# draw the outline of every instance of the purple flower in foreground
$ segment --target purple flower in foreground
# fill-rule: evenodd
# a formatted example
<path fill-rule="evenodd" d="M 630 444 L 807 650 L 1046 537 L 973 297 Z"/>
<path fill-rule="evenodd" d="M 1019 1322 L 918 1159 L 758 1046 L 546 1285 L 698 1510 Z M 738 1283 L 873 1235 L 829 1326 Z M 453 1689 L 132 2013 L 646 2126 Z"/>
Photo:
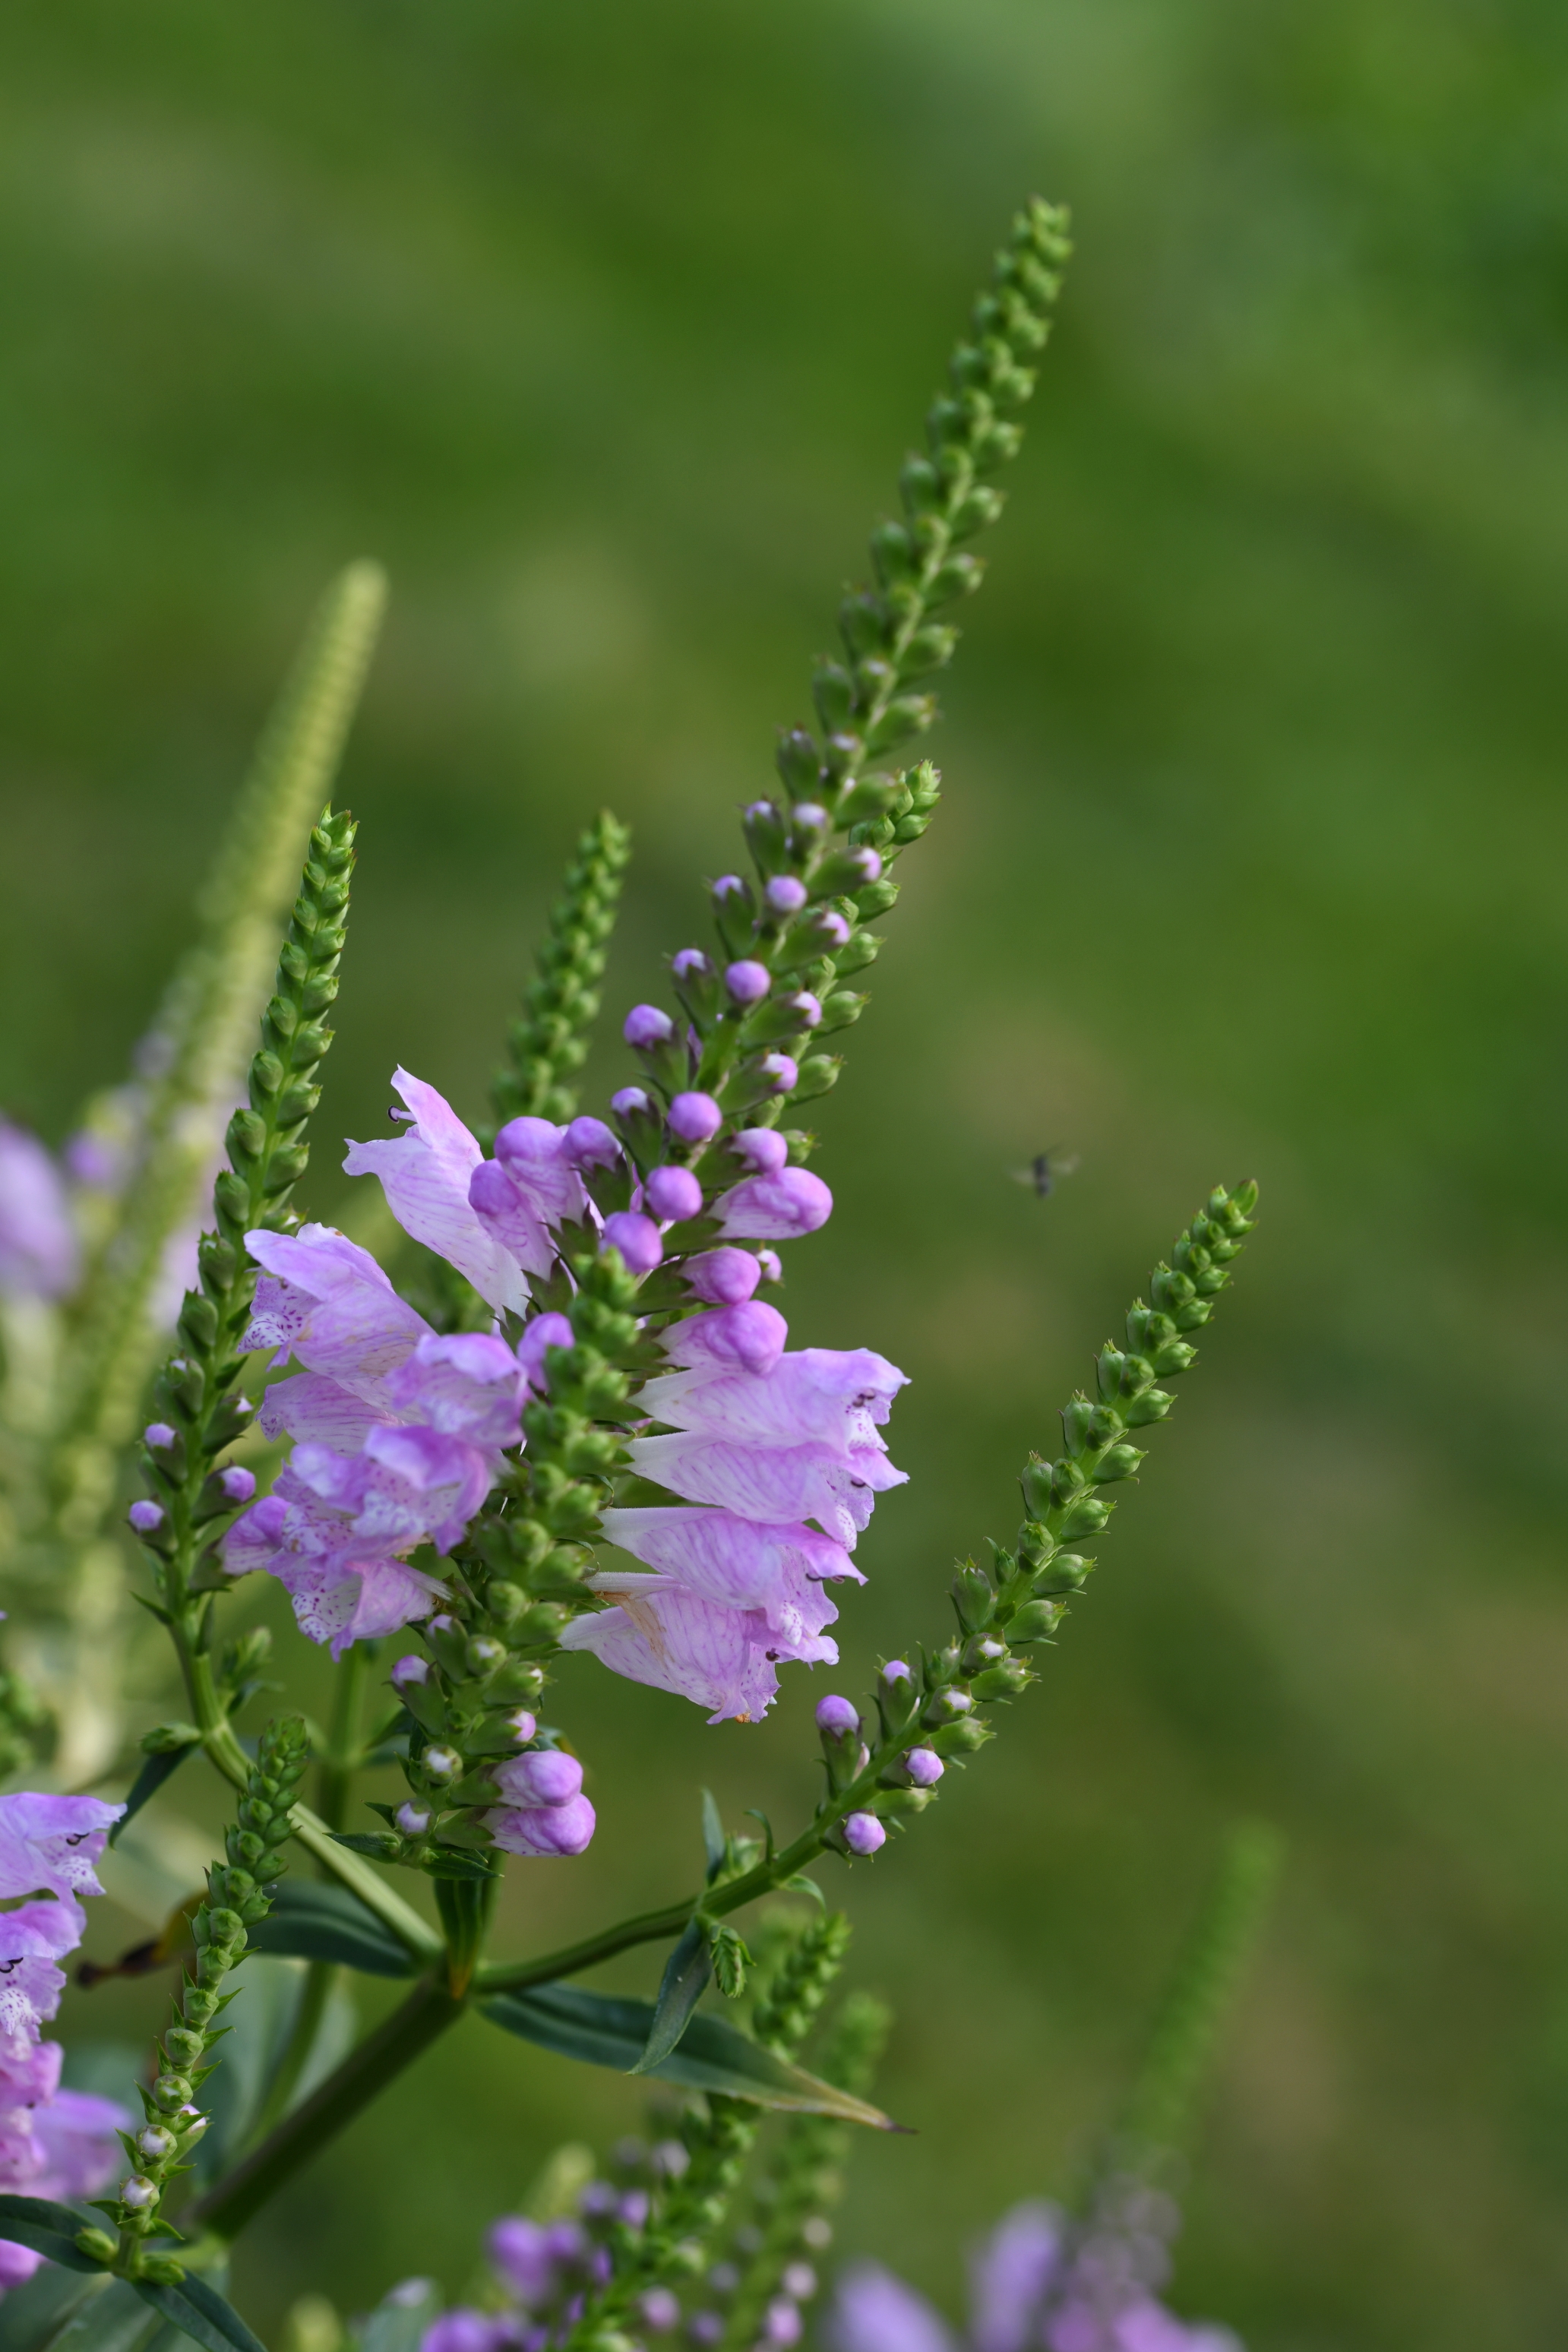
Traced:
<path fill-rule="evenodd" d="M 886 1842 L 888 1833 L 885 1825 L 873 1814 L 864 1811 L 853 1811 L 846 1817 L 842 1825 L 845 1842 L 850 1853 L 863 1858 L 875 1854 Z"/>
<path fill-rule="evenodd" d="M 79 1252 L 63 1181 L 48 1150 L 36 1137 L 0 1117 L 0 1295 L 51 1299 L 63 1297 L 74 1287 L 79 1268 Z"/>
<path fill-rule="evenodd" d="M 674 1033 L 674 1025 L 668 1014 L 658 1008 L 647 1004 L 638 1004 L 628 1013 L 623 1026 L 623 1035 L 626 1044 L 636 1050 L 650 1050 L 668 1042 Z"/>
<path fill-rule="evenodd" d="M 380 1179 L 389 1206 L 404 1230 L 457 1266 L 492 1307 L 521 1310 L 528 1290 L 517 1262 L 479 1217 L 469 1200 L 470 1181 L 484 1159 L 479 1143 L 437 1090 L 399 1068 L 392 1082 L 416 1119 L 399 1138 L 350 1143 L 344 1169 L 350 1175 L 373 1174 Z"/>
<path fill-rule="evenodd" d="M 579 1795 L 561 1804 L 499 1808 L 482 1816 L 498 1846 L 508 1852 L 536 1858 L 567 1858 L 582 1854 L 592 1841 L 596 1826 L 595 1809 L 587 1797 Z"/>

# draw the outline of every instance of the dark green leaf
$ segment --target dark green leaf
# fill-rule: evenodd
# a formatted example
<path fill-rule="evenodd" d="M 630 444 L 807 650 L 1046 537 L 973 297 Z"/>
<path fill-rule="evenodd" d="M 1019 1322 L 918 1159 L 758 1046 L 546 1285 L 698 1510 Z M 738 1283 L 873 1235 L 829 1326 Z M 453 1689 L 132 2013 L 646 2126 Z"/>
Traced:
<path fill-rule="evenodd" d="M 678 2046 L 710 1976 L 712 1964 L 705 1922 L 693 1917 L 673 1948 L 664 1970 L 646 2045 L 633 2071 L 641 2074 L 654 2071 Z M 721 1832 L 721 1861 L 724 1850 Z"/>
<path fill-rule="evenodd" d="M 46 2352 L 89 2301 L 100 2297 L 104 2291 L 102 2282 L 51 2264 L 42 2265 L 30 2279 L 6 2290 L 0 2301 L 0 2352 Z"/>
<path fill-rule="evenodd" d="M 704 1788 L 702 1791 L 702 1831 L 707 1864 L 707 1882 L 711 1885 L 724 1864 L 726 1850 L 725 1836 L 718 1806 L 710 1792 Z"/>
<path fill-rule="evenodd" d="M 178 2286 L 161 2286 L 142 2279 L 131 2282 L 136 2293 L 171 2325 L 212 2352 L 265 2352 L 265 2348 L 225 2298 L 197 2275 L 189 2273 Z"/>
<path fill-rule="evenodd" d="M 268 1955 L 334 1962 L 374 1975 L 403 1978 L 415 1973 L 415 1963 L 404 1947 L 358 1897 L 340 1885 L 289 1879 L 279 1883 L 270 1914 L 248 1931 L 251 1948 Z"/>
<path fill-rule="evenodd" d="M 816 1881 L 803 1874 L 797 1874 L 783 1883 L 780 1891 L 799 1893 L 808 1895 L 815 1898 L 825 1913 L 827 1908 L 826 1896 Z"/>
<path fill-rule="evenodd" d="M 0 2237 L 21 2244 L 73 2271 L 99 2273 L 103 2265 L 79 2252 L 75 2243 L 76 2235 L 87 2223 L 87 2216 L 64 2204 L 47 2200 L 9 2194 L 0 2195 Z"/>
<path fill-rule="evenodd" d="M 456 1880 L 484 1880 L 494 1876 L 495 1873 L 487 1865 L 450 1852 L 441 1852 L 427 1856 L 422 1866 L 430 1876 Z"/>
<path fill-rule="evenodd" d="M 826 2115 L 883 2129 L 899 2128 L 877 2108 L 815 2077 L 755 2043 L 722 2018 L 700 2015 L 691 2020 L 679 2047 L 649 2072 L 657 2078 L 786 2111 Z M 598 1994 L 559 1981 L 495 1997 L 480 2004 L 482 2013 L 504 2030 L 580 2062 L 633 2072 L 647 2045 L 655 2015 L 651 2002 Z"/>
<path fill-rule="evenodd" d="M 110 1831 L 108 1843 L 112 1846 L 132 1819 L 163 1786 L 199 1743 L 198 1738 L 184 1745 L 145 1757 L 125 1800 L 125 1811 Z"/>
<path fill-rule="evenodd" d="M 100 2273 L 100 2280 L 74 2282 L 86 2292 L 57 2335 L 34 2347 L 34 2352 L 151 2352 L 154 2344 L 174 2346 L 183 2344 L 122 2279 L 105 2280 Z M 37 2279 L 61 2277 L 52 2270 L 37 2273 Z M 8 2311 L 14 2295 L 7 2294 L 4 2308 Z"/>

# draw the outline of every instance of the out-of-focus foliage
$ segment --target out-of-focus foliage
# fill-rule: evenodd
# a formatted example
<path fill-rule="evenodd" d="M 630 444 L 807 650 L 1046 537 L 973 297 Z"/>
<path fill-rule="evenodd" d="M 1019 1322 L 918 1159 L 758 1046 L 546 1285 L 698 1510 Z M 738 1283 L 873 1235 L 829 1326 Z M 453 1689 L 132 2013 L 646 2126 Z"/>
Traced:
<path fill-rule="evenodd" d="M 857 1884 L 858 1971 L 900 2015 L 881 2095 L 922 2134 L 862 2148 L 843 2236 L 952 2300 L 943 2251 L 1021 2192 L 1054 2185 L 1104 2113 L 1227 1818 L 1278 1818 L 1293 1854 L 1279 1919 L 1232 2045 L 1180 2264 L 1187 2307 L 1224 2312 L 1259 2352 L 1510 2352 L 1558 2341 L 1568 2300 L 1568 1582 L 1563 1574 L 1565 840 L 1561 635 L 1568 595 L 1568 205 L 1560 162 L 1568 19 L 1535 1 L 805 0 L 786 10 L 690 0 L 280 0 L 249 12 L 201 0 L 16 0 L 0 28 L 0 685 L 4 770 L 0 1101 L 58 1139 L 81 1095 L 120 1074 L 260 711 L 323 578 L 363 550 L 390 567 L 394 615 L 343 793 L 363 821 L 359 900 L 321 1133 L 378 1133 L 399 1058 L 475 1117 L 571 840 L 605 801 L 637 832 L 609 1009 L 687 936 L 805 677 L 991 243 L 1028 187 L 1073 202 L 1079 256 L 938 745 L 948 788 L 821 1129 L 840 1213 L 791 1278 L 798 1339 L 879 1346 L 917 1376 L 895 1433 L 914 1483 L 883 1505 L 845 1622 L 847 1683 L 938 1609 L 952 1551 L 1016 1518 L 1010 1468 L 1111 1325 L 1129 1277 L 1218 1174 L 1263 1178 L 1268 1223 L 1152 1490 L 1120 1514 L 1095 1590 L 983 1767 Z M 452 2043 L 453 2094 L 419 2071 L 258 2231 L 238 2285 L 263 2325 L 307 2288 L 368 2300 L 417 2263 L 461 2285 L 480 2216 L 518 2194 L 550 2145 L 634 2119 L 640 2092 L 472 2028 Z M 588 1927 L 614 1865 L 628 1906 L 692 1877 L 698 1781 L 793 1820 L 810 1790 L 806 1676 L 763 1729 L 722 1728 L 582 1663 L 562 1679 L 604 1824 L 591 1864 L 518 1873 L 518 1945 Z M 141 2033 L 146 1985 L 79 1997 L 65 2032 Z M 1007 1171 L 1060 1139 L 1083 1168 L 1043 1203 Z M 309 1205 L 346 1204 L 320 1147 Z"/>

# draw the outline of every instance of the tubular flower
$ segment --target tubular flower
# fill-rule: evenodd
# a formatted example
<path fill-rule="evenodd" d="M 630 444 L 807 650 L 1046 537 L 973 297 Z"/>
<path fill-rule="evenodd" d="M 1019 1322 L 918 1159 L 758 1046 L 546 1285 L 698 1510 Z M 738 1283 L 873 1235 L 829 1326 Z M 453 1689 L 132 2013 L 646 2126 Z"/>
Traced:
<path fill-rule="evenodd" d="M 79 1263 L 79 1244 L 62 1178 L 47 1149 L 34 1136 L 0 1117 L 0 1296 L 52 1299 L 66 1296 L 76 1284 Z"/>
<path fill-rule="evenodd" d="M 106 2184 L 121 2158 L 115 2133 L 132 2127 L 132 2117 L 113 2101 L 59 2089 L 60 2045 L 41 2039 L 40 2026 L 55 2015 L 67 1980 L 58 1962 L 79 1944 L 87 1922 L 79 1896 L 101 1893 L 95 1868 L 110 1827 L 125 1808 L 89 1798 L 21 1791 L 0 1797 L 0 1897 L 31 1897 L 0 1915 L 0 2186 L 8 2191 L 69 2199 L 91 2196 Z M 0 2289 L 16 2284 L 31 2275 L 41 2257 L 6 2240 L 0 2242 Z"/>
<path fill-rule="evenodd" d="M 685 1695 L 710 1709 L 711 1718 L 760 1717 L 776 1694 L 778 1664 L 837 1662 L 837 1647 L 825 1630 L 837 1618 L 825 1586 L 844 1578 L 863 1581 L 848 1553 L 879 1492 L 904 1480 L 888 1461 L 879 1430 L 906 1376 L 872 1351 L 782 1350 L 785 1327 L 776 1310 L 747 1301 L 689 1319 L 671 1335 L 683 1367 L 647 1383 L 639 1402 L 672 1431 L 635 1440 L 628 1450 L 633 1468 L 686 1499 L 686 1506 L 611 1509 L 602 1520 L 605 1538 L 657 1572 L 651 1575 L 602 1570 L 593 1582 L 615 1605 L 601 1615 L 576 1619 L 563 1633 L 563 1646 L 591 1650 L 615 1672 Z"/>
<path fill-rule="evenodd" d="M 301 1630 L 339 1654 L 354 1640 L 382 1635 L 427 1613 L 446 1590 L 435 1576 L 409 1566 L 405 1555 L 424 1542 L 448 1552 L 482 1503 L 508 1447 L 519 1443 L 526 1370 L 505 1342 L 491 1334 L 437 1335 L 399 1299 L 369 1254 L 322 1226 L 307 1226 L 299 1236 L 250 1235 L 253 1255 L 274 1270 L 261 1285 L 246 1345 L 271 1347 L 312 1367 L 270 1390 L 259 1418 L 268 1435 L 294 1437 L 295 1451 L 268 1496 L 236 1521 L 224 1541 L 224 1566 L 233 1576 L 264 1569 L 289 1590 Z"/>

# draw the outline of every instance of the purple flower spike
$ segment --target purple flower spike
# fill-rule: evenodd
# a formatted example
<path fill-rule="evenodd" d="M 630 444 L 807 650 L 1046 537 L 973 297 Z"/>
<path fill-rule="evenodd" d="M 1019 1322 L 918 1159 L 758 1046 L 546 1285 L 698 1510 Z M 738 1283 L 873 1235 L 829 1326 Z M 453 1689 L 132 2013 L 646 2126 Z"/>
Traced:
<path fill-rule="evenodd" d="M 715 1205 L 721 1231 L 728 1239 L 790 1239 L 817 1230 L 830 1217 L 833 1202 L 831 1192 L 823 1181 L 804 1168 L 785 1167 L 775 1173 L 755 1176 L 731 1188 Z"/>
<path fill-rule="evenodd" d="M 796 913 L 806 904 L 808 894 L 805 884 L 795 876 L 782 875 L 773 877 L 767 883 L 763 894 L 765 902 L 772 912 L 788 915 Z"/>
<path fill-rule="evenodd" d="M 153 1451 L 161 1451 L 170 1449 L 176 1444 L 176 1433 L 170 1424 L 155 1423 L 147 1426 L 143 1433 L 143 1442 Z"/>
<path fill-rule="evenodd" d="M 603 1122 L 592 1117 L 584 1116 L 575 1118 L 566 1127 L 563 1146 L 564 1157 L 577 1169 L 595 1166 L 614 1168 L 623 1157 L 618 1140 Z"/>
<path fill-rule="evenodd" d="M 740 1248 L 721 1247 L 690 1259 L 682 1269 L 688 1284 L 697 1297 L 710 1304 L 719 1306 L 737 1305 L 750 1298 L 755 1291 L 763 1271 L 759 1258 Z"/>
<path fill-rule="evenodd" d="M 886 1826 L 874 1815 L 865 1811 L 856 1811 L 847 1817 L 843 1824 L 845 1841 L 850 1852 L 857 1856 L 868 1857 L 877 1853 L 887 1841 Z"/>
<path fill-rule="evenodd" d="M 886 1664 L 881 1671 L 883 1681 L 889 1685 L 911 1679 L 910 1671 L 907 1663 L 901 1660 L 893 1660 Z"/>
<path fill-rule="evenodd" d="M 678 1093 L 670 1102 L 667 1121 L 670 1132 L 685 1143 L 705 1144 L 717 1133 L 722 1123 L 722 1113 L 718 1103 L 710 1095 L 694 1091 Z"/>
<path fill-rule="evenodd" d="M 255 1495 L 257 1483 L 254 1473 L 243 1465 L 231 1465 L 221 1472 L 219 1483 L 226 1498 L 232 1503 L 242 1504 L 249 1502 Z"/>
<path fill-rule="evenodd" d="M 654 1220 L 637 1212 L 615 1212 L 605 1220 L 603 1245 L 618 1249 L 631 1273 L 640 1276 L 651 1272 L 662 1261 L 664 1245 Z"/>
<path fill-rule="evenodd" d="M 787 1323 L 776 1308 L 753 1299 L 690 1318 L 673 1326 L 662 1336 L 666 1353 L 671 1361 L 683 1366 L 712 1366 L 765 1374 L 780 1360 L 787 1336 Z"/>
<path fill-rule="evenodd" d="M 537 1749 L 509 1759 L 495 1768 L 493 1776 L 498 1789 L 510 1805 L 524 1808 L 564 1806 L 581 1794 L 584 1769 L 577 1759 L 558 1749 Z"/>
<path fill-rule="evenodd" d="M 759 1003 L 767 996 L 771 986 L 771 975 L 763 965 L 754 960 L 745 959 L 731 963 L 725 971 L 725 985 L 732 1000 L 740 1005 L 750 1005 Z"/>
<path fill-rule="evenodd" d="M 902 1760 L 912 1785 L 918 1788 L 929 1788 L 934 1786 L 943 1775 L 945 1767 L 942 1759 L 931 1748 L 921 1747 L 908 1751 Z"/>
<path fill-rule="evenodd" d="M 712 967 L 710 958 L 700 949 L 691 948 L 678 952 L 672 960 L 671 968 L 676 979 L 706 978 L 711 976 Z"/>
<path fill-rule="evenodd" d="M 498 1845 L 507 1852 L 541 1858 L 568 1858 L 585 1852 L 597 1827 L 594 1807 L 588 1799 L 580 1795 L 560 1804 L 491 1810 L 483 1817 Z"/>
<path fill-rule="evenodd" d="M 712 896 L 721 903 L 732 897 L 746 898 L 748 887 L 741 877 L 732 874 L 721 877 L 711 886 Z"/>
<path fill-rule="evenodd" d="M 774 1174 L 788 1163 L 788 1144 L 775 1129 L 763 1128 L 742 1130 L 732 1137 L 731 1147 L 752 1172 L 761 1175 Z"/>
<path fill-rule="evenodd" d="M 49 1299 L 62 1297 L 75 1286 L 79 1265 L 79 1253 L 65 1188 L 47 1147 L 30 1133 L 0 1118 L 0 1295 Z"/>
<path fill-rule="evenodd" d="M 825 908 L 819 909 L 814 919 L 814 926 L 830 949 L 837 950 L 847 945 L 851 933 L 851 926 L 837 909 Z"/>
<path fill-rule="evenodd" d="M 623 1026 L 623 1034 L 626 1043 L 637 1050 L 648 1050 L 668 1043 L 674 1035 L 674 1024 L 668 1015 L 660 1009 L 647 1004 L 638 1004 L 629 1013 Z"/>
<path fill-rule="evenodd" d="M 799 1077 L 798 1066 L 793 1058 L 783 1053 L 772 1052 L 761 1057 L 760 1071 L 768 1078 L 772 1091 L 781 1094 L 788 1094 L 795 1088 Z"/>
<path fill-rule="evenodd" d="M 819 1731 L 826 1736 L 838 1738 L 858 1733 L 860 1728 L 859 1712 L 848 1698 L 837 1695 L 828 1695 L 817 1703 L 815 1712 L 815 1719 Z"/>
<path fill-rule="evenodd" d="M 611 1097 L 610 1108 L 618 1118 L 628 1118 L 647 1113 L 651 1108 L 650 1098 L 644 1089 L 634 1086 L 620 1089 Z"/>
<path fill-rule="evenodd" d="M 847 854 L 848 859 L 857 867 L 864 884 L 874 883 L 881 878 L 883 868 L 879 854 L 874 848 L 865 845 L 851 849 Z"/>
<path fill-rule="evenodd" d="M 809 991 L 802 990 L 786 1000 L 807 1029 L 815 1029 L 822 1020 L 823 1009 L 820 1000 Z"/>
<path fill-rule="evenodd" d="M 681 1222 L 697 1216 L 702 1208 L 702 1188 L 699 1179 L 687 1168 L 671 1165 L 657 1168 L 650 1172 L 645 1183 L 644 1195 L 647 1207 L 654 1216 L 661 1220 Z"/>
<path fill-rule="evenodd" d="M 150 1535 L 157 1531 L 165 1523 L 165 1514 L 162 1507 L 150 1500 L 142 1499 L 134 1502 L 129 1507 L 128 1517 L 130 1524 L 138 1534 Z"/>
<path fill-rule="evenodd" d="M 428 1682 L 431 1671 L 429 1661 L 413 1653 L 399 1659 L 391 1669 L 389 1678 L 395 1688 L 402 1689 L 411 1685 L 423 1685 Z"/>

